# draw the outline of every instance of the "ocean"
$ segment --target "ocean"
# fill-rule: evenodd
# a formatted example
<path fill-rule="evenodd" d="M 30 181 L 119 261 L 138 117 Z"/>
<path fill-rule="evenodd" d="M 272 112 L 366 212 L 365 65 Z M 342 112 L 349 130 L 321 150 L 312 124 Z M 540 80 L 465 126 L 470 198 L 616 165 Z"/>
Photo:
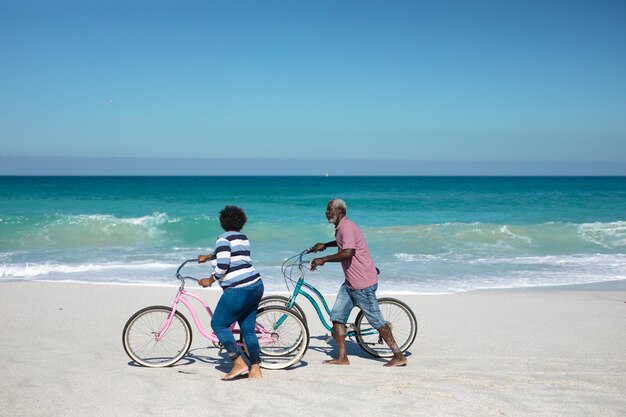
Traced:
<path fill-rule="evenodd" d="M 334 226 L 327 223 L 324 213 L 327 200 L 337 197 L 346 200 L 349 217 L 362 228 L 381 273 L 379 291 L 430 294 L 451 293 L 478 289 L 521 288 L 626 280 L 626 177 L 326 177 L 0 177 L 0 281 L 60 281 L 125 284 L 178 285 L 173 275 L 179 263 L 211 250 L 220 231 L 218 211 L 229 203 L 244 208 L 249 219 L 243 231 L 250 237 L 253 262 L 264 278 L 267 291 L 285 291 L 280 266 L 285 259 L 315 244 L 333 239 Z M 327 264 L 306 277 L 323 292 L 334 293 L 344 278 L 339 264 Z M 209 265 L 193 265 L 183 272 L 198 277 L 210 275 Z"/>

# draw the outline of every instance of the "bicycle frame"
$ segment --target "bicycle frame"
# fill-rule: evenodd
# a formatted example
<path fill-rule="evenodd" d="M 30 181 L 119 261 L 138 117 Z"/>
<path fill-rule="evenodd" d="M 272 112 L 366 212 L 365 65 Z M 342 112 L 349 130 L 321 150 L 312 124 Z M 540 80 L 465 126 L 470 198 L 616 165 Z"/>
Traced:
<path fill-rule="evenodd" d="M 183 262 L 179 267 L 176 273 L 176 278 L 182 281 L 172 306 L 172 309 L 157 337 L 157 341 L 166 334 L 178 309 L 178 304 L 181 303 L 187 308 L 191 315 L 194 323 L 196 327 L 204 337 L 216 344 L 220 341 L 213 332 L 210 333 L 205 330 L 192 303 L 186 297 L 190 297 L 200 302 L 210 316 L 213 317 L 213 312 L 206 301 L 199 296 L 185 290 L 185 280 L 199 281 L 198 279 L 188 276 L 181 276 L 180 271 L 187 263 L 197 261 L 196 259 L 190 259 Z M 262 328 L 257 325 L 255 329 L 259 340 L 259 344 L 276 342 L 274 338 L 266 329 Z M 235 328 L 235 323 L 233 323 L 230 328 L 234 335 L 240 334 L 240 330 Z M 236 340 L 237 345 L 241 347 L 243 342 Z"/>
<path fill-rule="evenodd" d="M 329 319 L 331 314 L 331 310 L 323 295 L 311 284 L 305 281 L 305 267 L 302 257 L 310 251 L 306 250 L 299 254 L 298 268 L 300 271 L 300 277 L 296 283 L 287 308 L 292 308 L 298 296 L 301 295 L 305 297 L 313 306 L 321 323 L 327 330 L 332 332 L 332 324 L 329 324 Z M 346 335 L 347 337 L 351 337 L 355 336 L 356 332 L 353 324 L 349 323 Z M 365 331 L 360 331 L 362 335 L 378 333 L 376 329 L 372 328 Z M 315 297 L 319 300 L 327 316 L 324 316 L 322 310 Z M 285 270 L 283 270 L 283 274 L 285 274 Z M 309 290 L 313 295 L 308 292 Z"/>
<path fill-rule="evenodd" d="M 305 290 L 311 291 L 315 297 L 317 297 L 325 311 L 327 316 L 330 317 L 331 311 L 324 297 L 319 290 L 318 290 L 312 285 L 304 281 L 304 272 L 296 285 L 292 294 L 288 308 L 292 308 L 296 298 L 300 295 L 304 296 L 313 306 L 319 318 L 321 323 L 327 330 L 332 331 L 332 326 L 327 321 L 318 303 L 314 297 Z"/>
<path fill-rule="evenodd" d="M 213 316 L 213 312 L 205 301 L 200 297 L 194 294 L 184 290 L 181 286 L 178 291 L 177 295 L 172 305 L 172 310 L 159 333 L 158 341 L 161 336 L 165 334 L 169 328 L 175 314 L 178 308 L 178 304 L 181 303 L 188 309 L 193 319 L 194 324 L 203 336 L 213 342 L 218 343 L 218 339 L 213 332 L 210 333 L 205 330 L 193 306 L 185 297 L 191 297 L 201 303 L 211 317 Z M 239 332 L 231 328 L 234 334 Z"/>

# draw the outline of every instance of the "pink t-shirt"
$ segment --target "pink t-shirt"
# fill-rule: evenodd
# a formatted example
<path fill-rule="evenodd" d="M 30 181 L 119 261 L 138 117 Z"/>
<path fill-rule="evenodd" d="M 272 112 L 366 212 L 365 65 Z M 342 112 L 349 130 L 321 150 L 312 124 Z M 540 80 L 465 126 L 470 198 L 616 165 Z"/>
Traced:
<path fill-rule="evenodd" d="M 352 289 L 362 289 L 378 283 L 378 275 L 365 238 L 358 226 L 350 220 L 345 217 L 340 220 L 335 230 L 335 236 L 339 251 L 346 249 L 355 249 L 355 255 L 347 260 L 341 262 L 344 272 L 346 285 Z"/>

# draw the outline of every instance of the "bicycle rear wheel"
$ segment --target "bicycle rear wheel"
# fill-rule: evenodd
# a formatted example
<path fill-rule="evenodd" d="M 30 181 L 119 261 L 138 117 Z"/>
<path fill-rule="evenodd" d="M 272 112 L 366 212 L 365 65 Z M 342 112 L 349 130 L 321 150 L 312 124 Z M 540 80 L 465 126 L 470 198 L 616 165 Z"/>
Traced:
<path fill-rule="evenodd" d="M 187 354 L 192 342 L 192 332 L 188 321 L 179 311 L 175 312 L 170 325 L 165 334 L 160 334 L 173 308 L 162 306 L 151 306 L 138 311 L 129 319 L 124 327 L 122 336 L 124 349 L 130 358 L 140 365 L 148 367 L 165 367 L 174 364 Z"/>
<path fill-rule="evenodd" d="M 378 301 L 382 314 L 392 331 L 395 341 L 402 352 L 406 352 L 415 340 L 418 326 L 417 321 L 414 314 L 408 305 L 394 298 L 380 298 Z M 360 347 L 370 354 L 376 357 L 392 357 L 393 353 L 389 347 L 383 340 L 377 330 L 372 327 L 363 312 L 359 311 L 357 315 L 355 323 L 356 333 L 356 340 Z"/>
<path fill-rule="evenodd" d="M 276 306 L 287 307 L 290 301 L 290 297 L 283 296 L 277 295 L 269 295 L 271 296 L 266 296 L 262 298 L 259 304 L 259 308 L 270 306 Z M 294 302 L 293 308 L 300 316 L 305 324 L 307 323 L 306 315 L 303 310 L 298 304 Z"/>
<path fill-rule="evenodd" d="M 259 341 L 261 362 L 260 367 L 267 369 L 284 369 L 294 365 L 304 356 L 309 344 L 309 331 L 302 319 L 297 313 L 284 307 L 276 306 L 268 306 L 258 310 L 256 323 L 257 335 Z M 244 342 L 244 352 L 248 355 L 247 348 Z"/>

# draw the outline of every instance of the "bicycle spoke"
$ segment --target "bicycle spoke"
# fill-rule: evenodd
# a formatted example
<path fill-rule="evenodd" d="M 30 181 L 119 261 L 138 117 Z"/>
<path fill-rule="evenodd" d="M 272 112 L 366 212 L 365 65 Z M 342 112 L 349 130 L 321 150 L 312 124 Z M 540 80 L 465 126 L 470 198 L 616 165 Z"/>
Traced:
<path fill-rule="evenodd" d="M 180 313 L 176 313 L 173 317 L 169 327 L 164 334 L 159 334 L 171 313 L 171 309 L 167 307 L 152 307 L 139 311 L 126 324 L 123 335 L 124 348 L 132 359 L 143 366 L 154 367 L 170 366 L 186 354 L 191 343 L 191 330 L 188 323 Z"/>
<path fill-rule="evenodd" d="M 391 329 L 395 340 L 401 351 L 406 351 L 414 341 L 417 329 L 417 323 L 413 314 L 408 306 L 398 300 L 388 298 L 384 298 L 379 300 L 381 311 L 386 322 Z M 357 329 L 356 336 L 357 342 L 366 351 L 374 356 L 381 357 L 389 357 L 394 354 L 384 341 L 377 331 L 373 330 L 364 314 L 360 312 L 357 317 L 357 321 L 356 325 Z"/>
<path fill-rule="evenodd" d="M 283 307 L 271 306 L 259 310 L 257 317 L 257 326 L 259 338 L 260 352 L 262 362 L 261 366 L 265 368 L 274 369 L 282 369 L 290 366 L 298 362 L 305 352 L 308 346 L 308 331 L 303 323 L 301 318 L 295 313 Z"/>

